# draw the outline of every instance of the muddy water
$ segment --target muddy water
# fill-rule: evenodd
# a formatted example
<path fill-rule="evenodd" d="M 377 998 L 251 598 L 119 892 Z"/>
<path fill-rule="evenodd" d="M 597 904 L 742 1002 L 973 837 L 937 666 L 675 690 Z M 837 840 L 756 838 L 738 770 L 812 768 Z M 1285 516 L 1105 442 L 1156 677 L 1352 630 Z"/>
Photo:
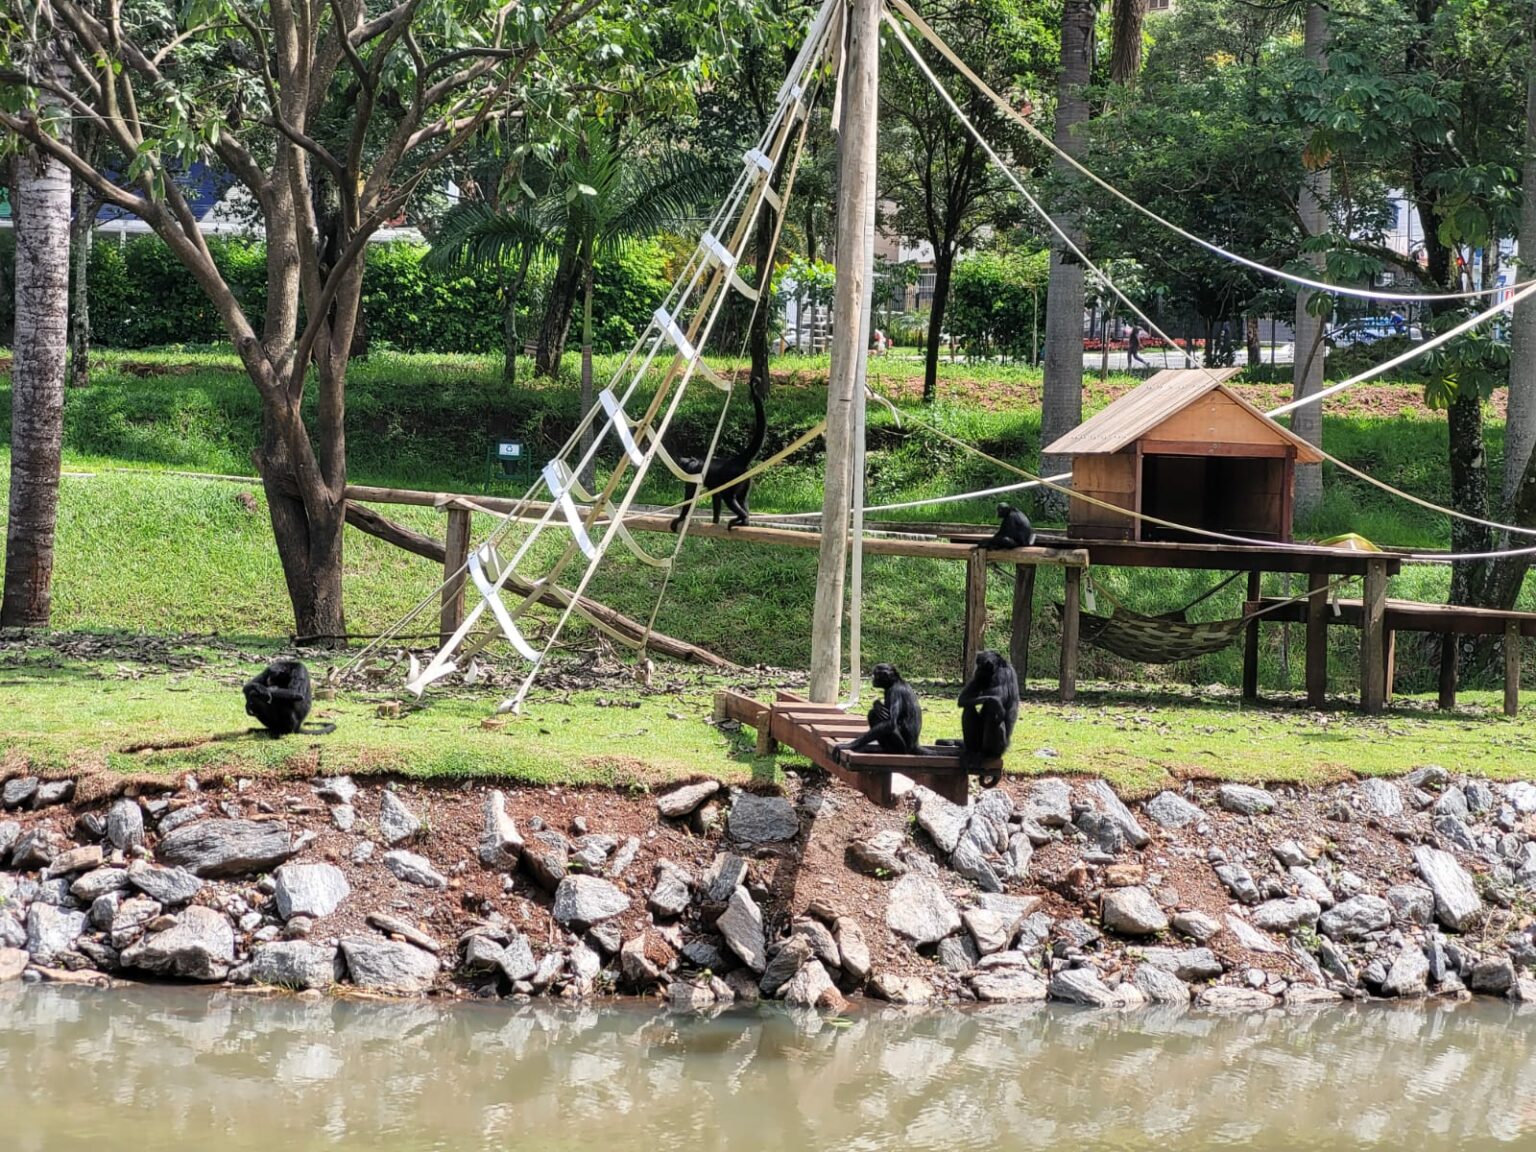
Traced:
<path fill-rule="evenodd" d="M 1536 1014 L 1490 1004 L 1421 1008 L 1344 1008 L 1293 1015 L 1222 1017 L 1155 1012 L 1120 1017 L 1054 1008 L 913 1014 L 875 1008 L 836 1026 L 776 1012 L 681 1020 L 638 1009 L 272 1001 L 155 988 L 108 992 L 0 987 L 0 1150 L 7 1152 L 178 1150 L 301 1152 L 312 1149 L 657 1152 L 664 1150 L 1088 1149 L 1275 1149 L 1536 1147 Z"/>

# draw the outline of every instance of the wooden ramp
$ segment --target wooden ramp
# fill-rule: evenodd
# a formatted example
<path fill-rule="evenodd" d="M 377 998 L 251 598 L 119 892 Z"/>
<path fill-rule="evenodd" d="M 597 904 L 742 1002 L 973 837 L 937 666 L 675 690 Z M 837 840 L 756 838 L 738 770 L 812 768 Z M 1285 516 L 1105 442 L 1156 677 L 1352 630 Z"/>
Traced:
<path fill-rule="evenodd" d="M 938 747 L 921 756 L 870 752 L 837 755 L 836 746 L 861 736 L 868 728 L 864 717 L 850 715 L 836 704 L 814 704 L 790 692 L 780 691 L 770 705 L 730 689 L 716 692 L 714 708 L 715 720 L 732 719 L 756 729 L 758 755 L 770 755 L 783 744 L 884 807 L 895 804 L 891 776 L 899 773 L 960 805 L 967 802 L 970 781 L 956 754 Z M 984 762 L 977 772 L 1002 773 L 1002 760 Z"/>

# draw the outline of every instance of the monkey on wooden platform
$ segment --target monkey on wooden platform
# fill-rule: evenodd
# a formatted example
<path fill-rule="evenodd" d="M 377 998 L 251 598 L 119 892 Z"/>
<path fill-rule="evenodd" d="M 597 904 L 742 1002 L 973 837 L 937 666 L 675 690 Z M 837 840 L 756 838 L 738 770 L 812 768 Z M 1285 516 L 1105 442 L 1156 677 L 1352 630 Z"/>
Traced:
<path fill-rule="evenodd" d="M 893 664 L 881 663 L 872 669 L 872 683 L 875 688 L 884 690 L 884 698 L 874 702 L 868 713 L 869 731 L 852 741 L 838 746 L 838 752 L 861 752 L 873 745 L 887 753 L 902 755 L 920 755 L 922 751 L 919 744 L 922 724 L 922 712 L 916 693 L 902 678 Z"/>

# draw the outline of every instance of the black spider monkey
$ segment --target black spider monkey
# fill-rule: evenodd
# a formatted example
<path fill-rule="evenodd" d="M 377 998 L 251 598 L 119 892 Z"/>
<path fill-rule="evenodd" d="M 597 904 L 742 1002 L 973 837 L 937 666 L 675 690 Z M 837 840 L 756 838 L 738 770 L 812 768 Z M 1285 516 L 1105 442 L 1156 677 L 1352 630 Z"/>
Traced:
<path fill-rule="evenodd" d="M 749 521 L 748 499 L 752 480 L 745 479 L 728 487 L 721 487 L 748 470 L 765 443 L 767 425 L 765 407 L 756 380 L 748 386 L 755 413 L 755 423 L 751 439 L 747 447 L 739 453 L 723 457 L 717 455 L 711 460 L 703 478 L 703 485 L 706 490 L 717 489 L 712 499 L 713 523 L 719 524 L 722 503 L 729 507 L 733 515 L 727 528 L 747 525 Z M 677 531 L 690 512 L 700 486 L 685 481 L 684 507 L 671 522 L 671 530 Z M 683 471 L 696 474 L 705 470 L 702 458 L 679 456 L 676 462 Z"/>
<path fill-rule="evenodd" d="M 1001 522 L 997 532 L 990 538 L 977 547 L 985 550 L 999 550 L 1034 546 L 1036 534 L 1028 517 L 1022 512 L 1005 503 L 997 505 L 997 513 Z"/>
<path fill-rule="evenodd" d="M 922 711 L 916 694 L 893 665 L 881 662 L 872 669 L 872 682 L 875 688 L 884 689 L 884 699 L 875 701 L 867 714 L 869 731 L 852 741 L 838 746 L 838 752 L 859 752 L 875 744 L 885 753 L 921 755 L 922 750 L 919 744 L 922 724 Z"/>
<path fill-rule="evenodd" d="M 309 672 L 301 661 L 289 659 L 276 659 L 243 686 L 247 714 L 258 719 L 274 739 L 290 734 L 325 735 L 335 731 L 335 723 L 326 723 L 305 727 L 304 722 L 312 706 L 313 694 Z M 262 729 L 250 729 L 256 733 Z"/>
<path fill-rule="evenodd" d="M 1019 710 L 1019 685 L 1013 668 L 1001 654 L 991 649 L 978 653 L 974 674 L 956 698 L 961 710 L 962 734 L 960 759 L 962 768 L 972 772 L 984 761 L 1000 758 L 1010 745 Z M 1001 779 L 1000 770 L 980 774 L 980 783 L 985 787 L 994 787 Z"/>

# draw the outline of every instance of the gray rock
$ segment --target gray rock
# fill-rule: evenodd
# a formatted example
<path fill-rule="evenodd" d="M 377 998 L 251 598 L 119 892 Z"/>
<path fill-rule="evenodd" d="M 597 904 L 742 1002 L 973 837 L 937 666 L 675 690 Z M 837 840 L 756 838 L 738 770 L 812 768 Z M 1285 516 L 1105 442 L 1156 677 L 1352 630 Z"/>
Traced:
<path fill-rule="evenodd" d="M 1376 896 L 1362 893 L 1336 905 L 1319 917 L 1318 928 L 1322 935 L 1334 940 L 1349 941 L 1362 940 L 1372 933 L 1389 927 L 1391 923 L 1391 909 L 1386 900 Z"/>
<path fill-rule="evenodd" d="M 1421 875 L 1434 894 L 1436 917 L 1443 926 L 1454 931 L 1464 931 L 1476 925 L 1482 919 L 1483 905 L 1470 876 L 1449 853 L 1425 846 L 1414 848 L 1414 859 Z"/>
<path fill-rule="evenodd" d="M 1536 784 L 1522 781 L 1511 783 L 1505 790 L 1505 799 L 1515 810 L 1521 816 L 1530 815 L 1536 812 Z"/>
<path fill-rule="evenodd" d="M 190 901 L 204 887 L 204 881 L 186 869 L 178 867 L 172 868 L 153 865 L 143 865 L 129 870 L 128 879 L 132 886 L 147 896 L 165 906 L 176 906 Z"/>
<path fill-rule="evenodd" d="M 521 862 L 539 885 L 547 891 L 553 893 L 567 876 L 569 868 L 569 846 L 564 837 L 554 832 L 546 830 L 535 833 L 525 841 L 521 856 Z"/>
<path fill-rule="evenodd" d="M 591 925 L 618 916 L 630 907 L 630 899 L 610 882 L 596 877 L 581 875 L 566 876 L 557 888 L 553 908 L 553 916 L 558 923 L 580 931 Z"/>
<path fill-rule="evenodd" d="M 1437 834 L 1443 837 L 1453 846 L 1470 853 L 1476 852 L 1479 846 L 1475 837 L 1467 826 L 1457 817 L 1449 815 L 1441 815 L 1433 818 L 1432 826 Z"/>
<path fill-rule="evenodd" d="M 1250 914 L 1251 921 L 1256 928 L 1273 933 L 1288 934 L 1303 926 L 1315 926 L 1322 909 L 1317 902 L 1303 897 L 1270 900 L 1254 908 Z"/>
<path fill-rule="evenodd" d="M 589 874 L 599 875 L 604 871 L 609 857 L 618 844 L 617 838 L 604 835 L 583 835 L 573 845 L 574 850 L 571 859 L 574 866 Z"/>
<path fill-rule="evenodd" d="M 283 941 L 259 945 L 252 950 L 249 973 L 252 983 L 296 990 L 327 989 L 338 981 L 341 967 L 337 948 L 304 941 Z"/>
<path fill-rule="evenodd" d="M 1313 857 L 1296 840 L 1285 840 L 1273 847 L 1272 851 L 1279 863 L 1286 868 L 1301 867 L 1309 867 L 1313 861 Z"/>
<path fill-rule="evenodd" d="M 1091 968 L 1061 970 L 1052 976 L 1048 988 L 1049 997 L 1053 1000 L 1102 1008 L 1118 1006 L 1119 1000 L 1114 991 L 1107 987 Z"/>
<path fill-rule="evenodd" d="M 968 833 L 962 836 L 958 845 L 950 858 L 950 867 L 959 874 L 975 883 L 983 892 L 1000 893 L 1003 887 L 1001 879 L 975 840 Z"/>
<path fill-rule="evenodd" d="M 725 970 L 731 962 L 714 941 L 703 937 L 697 937 L 688 941 L 680 951 L 683 960 L 694 967 L 717 972 Z"/>
<path fill-rule="evenodd" d="M 1391 781 L 1374 777 L 1360 781 L 1359 792 L 1362 806 L 1366 812 L 1385 818 L 1394 818 L 1402 815 L 1404 811 L 1402 795 L 1398 785 Z"/>
<path fill-rule="evenodd" d="M 91 927 L 98 931 L 109 932 L 116 915 L 123 902 L 123 894 L 116 892 L 109 892 L 93 900 L 87 913 Z M 0 943 L 4 943 L 4 932 L 0 930 Z M 2 926 L 4 920 L 0 920 Z"/>
<path fill-rule="evenodd" d="M 1515 983 L 1516 975 L 1515 967 L 1508 957 L 1499 956 L 1483 960 L 1473 966 L 1467 977 L 1467 987 L 1473 992 L 1492 995 L 1505 995 Z"/>
<path fill-rule="evenodd" d="M 32 799 L 31 807 L 35 810 L 66 803 L 74 794 L 75 786 L 74 780 L 59 780 L 40 783 Z"/>
<path fill-rule="evenodd" d="M 767 959 L 762 914 L 744 887 L 738 887 L 730 898 L 725 910 L 717 920 L 715 926 L 730 948 L 753 972 L 760 974 L 765 970 Z"/>
<path fill-rule="evenodd" d="M 998 969 L 976 973 L 971 980 L 972 987 L 979 1001 L 997 1003 L 1016 1003 L 1039 1002 L 1047 999 L 1050 991 L 1046 982 L 1034 973 L 1019 969 Z"/>
<path fill-rule="evenodd" d="M 448 885 L 447 879 L 435 870 L 425 857 L 399 849 L 384 853 L 383 860 L 386 868 L 400 881 L 429 889 L 446 889 Z"/>
<path fill-rule="evenodd" d="M 1531 1003 L 1536 1002 L 1536 979 L 1522 974 L 1518 976 L 1515 982 L 1506 993 L 1506 998 L 1513 1002 L 1520 1003 Z"/>
<path fill-rule="evenodd" d="M 792 935 L 806 939 L 810 944 L 814 954 L 830 971 L 840 967 L 840 955 L 838 946 L 831 930 L 819 920 L 811 917 L 804 917 L 794 921 L 792 928 Z"/>
<path fill-rule="evenodd" d="M 70 894 L 84 905 L 90 905 L 98 898 L 109 893 L 124 891 L 129 887 L 128 872 L 121 868 L 100 868 L 78 877 L 71 885 Z"/>
<path fill-rule="evenodd" d="M 706 1012 L 715 1007 L 717 1003 L 717 996 L 708 983 L 697 984 L 681 980 L 673 982 L 667 989 L 668 1009 L 677 1013 L 695 1013 Z"/>
<path fill-rule="evenodd" d="M 173 831 L 205 816 L 207 811 L 206 804 L 190 804 L 167 813 L 158 822 L 156 826 L 159 834 L 163 837 L 168 835 Z"/>
<path fill-rule="evenodd" d="M 1448 788 L 1433 805 L 1432 811 L 1435 816 L 1450 816 L 1460 820 L 1466 819 L 1470 814 L 1470 809 L 1464 792 L 1458 788 Z"/>
<path fill-rule="evenodd" d="M 622 929 L 619 924 L 611 922 L 603 922 L 592 926 L 588 931 L 587 938 L 601 950 L 605 955 L 616 955 L 620 948 L 622 943 Z"/>
<path fill-rule="evenodd" d="M 15 821 L 0 821 L 0 864 L 8 858 L 22 834 L 21 825 Z"/>
<path fill-rule="evenodd" d="M 1133 978 L 1134 985 L 1149 1002 L 1187 1005 L 1190 1000 L 1190 990 L 1186 983 L 1177 976 L 1159 967 L 1149 964 L 1139 966 Z"/>
<path fill-rule="evenodd" d="M 1147 936 L 1165 931 L 1169 925 L 1168 919 L 1156 900 L 1144 887 L 1132 886 L 1107 892 L 1102 899 L 1101 920 L 1105 928 L 1129 936 Z"/>
<path fill-rule="evenodd" d="M 295 854 L 296 850 L 287 825 L 278 821 L 260 822 L 239 820 L 205 820 L 181 827 L 161 839 L 156 854 L 161 863 L 181 866 L 203 878 L 217 878 L 271 871 Z"/>
<path fill-rule="evenodd" d="M 11 855 L 11 868 L 20 871 L 40 870 L 48 866 L 60 850 L 56 837 L 48 827 L 36 827 L 22 834 L 16 843 Z"/>
<path fill-rule="evenodd" d="M 1401 924 L 1427 925 L 1433 921 L 1435 910 L 1435 896 L 1430 889 L 1418 884 L 1394 885 L 1386 891 L 1386 899 L 1391 909 L 1394 922 Z"/>
<path fill-rule="evenodd" d="M 898 879 L 890 890 L 886 915 L 887 926 L 919 946 L 936 943 L 960 928 L 959 914 L 939 883 L 935 880 L 913 874 Z"/>
<path fill-rule="evenodd" d="M 1033 843 L 1027 834 L 1020 832 L 1012 835 L 1009 841 L 1003 864 L 1008 879 L 1019 881 L 1027 879 L 1034 851 Z"/>
<path fill-rule="evenodd" d="M 1174 792 L 1165 790 L 1144 804 L 1143 809 L 1145 813 L 1153 822 L 1166 829 L 1178 829 L 1199 821 L 1205 815 L 1201 809 Z"/>
<path fill-rule="evenodd" d="M 8 779 L 0 789 L 0 807 L 7 809 L 14 809 L 22 807 L 28 803 L 36 796 L 40 783 L 39 779 L 34 777 Z"/>
<path fill-rule="evenodd" d="M 650 954 L 648 946 L 648 933 L 642 933 L 623 942 L 619 954 L 620 972 L 625 984 L 634 989 L 644 989 L 660 982 L 663 970 Z"/>
<path fill-rule="evenodd" d="M 1287 872 L 1301 897 L 1314 901 L 1323 909 L 1332 907 L 1335 902 L 1334 894 L 1323 879 L 1310 867 L 1293 866 Z"/>
<path fill-rule="evenodd" d="M 802 936 L 792 936 L 785 942 L 768 962 L 759 981 L 759 990 L 763 996 L 772 997 L 799 972 L 802 967 L 814 957 L 814 949 L 810 941 Z"/>
<path fill-rule="evenodd" d="M 1116 824 L 1127 842 L 1135 848 L 1143 848 L 1150 842 L 1150 838 L 1131 812 L 1120 800 L 1110 785 L 1101 779 L 1089 782 L 1088 791 L 1098 803 L 1104 814 Z"/>
<path fill-rule="evenodd" d="M 16 981 L 21 978 L 29 963 L 28 953 L 23 950 L 15 948 L 0 946 L 0 984 Z"/>
<path fill-rule="evenodd" d="M 1462 789 L 1469 811 L 1474 814 L 1478 814 L 1490 811 L 1494 808 L 1496 802 L 1493 790 L 1485 781 L 1470 781 L 1463 785 Z"/>
<path fill-rule="evenodd" d="M 1226 918 L 1226 926 L 1242 947 L 1249 950 L 1265 953 L 1284 953 L 1286 949 L 1238 915 L 1228 914 Z"/>
<path fill-rule="evenodd" d="M 31 906 L 26 919 L 26 950 L 36 964 L 47 966 L 54 964 L 59 954 L 72 950 L 88 924 L 85 913 L 65 910 L 39 902 Z"/>
<path fill-rule="evenodd" d="M 783 796 L 761 796 L 745 791 L 736 791 L 733 797 L 728 820 L 728 831 L 732 839 L 742 843 L 753 844 L 786 841 L 794 838 L 800 831 L 799 818 L 792 803 Z"/>
<path fill-rule="evenodd" d="M 1114 857 L 1125 849 L 1125 838 L 1120 824 L 1110 816 L 1089 808 L 1083 808 L 1076 815 L 1075 826 L 1091 850 L 1108 857 Z"/>
<path fill-rule="evenodd" d="M 1183 911 L 1175 914 L 1171 919 L 1171 925 L 1175 931 L 1194 940 L 1198 943 L 1204 943 L 1221 930 L 1221 923 L 1213 917 L 1197 911 Z"/>
<path fill-rule="evenodd" d="M 421 828 L 421 821 L 393 791 L 386 790 L 381 793 L 378 829 L 381 838 L 386 846 L 392 847 L 415 836 Z"/>
<path fill-rule="evenodd" d="M 930 1003 L 934 996 L 934 989 L 929 982 L 919 977 L 904 976 L 893 973 L 878 973 L 870 979 L 870 991 L 875 997 L 897 1005 L 914 1006 Z"/>
<path fill-rule="evenodd" d="M 979 957 L 1006 950 L 1012 942 L 1020 918 L 1010 916 L 982 907 L 966 909 L 962 916 L 962 922 L 974 941 Z"/>
<path fill-rule="evenodd" d="M 107 840 L 117 849 L 125 852 L 143 845 L 145 837 L 145 829 L 142 810 L 136 800 L 124 797 L 115 801 L 108 810 L 105 830 Z"/>
<path fill-rule="evenodd" d="M 382 940 L 369 936 L 343 937 L 340 946 L 352 984 L 367 990 L 397 994 L 419 993 L 428 990 L 436 980 L 440 966 L 437 957 L 410 944 Z"/>
<path fill-rule="evenodd" d="M 611 878 L 616 879 L 621 877 L 637 857 L 640 847 L 640 839 L 636 836 L 628 836 L 616 849 L 609 861 L 606 870 L 607 875 Z"/>
<path fill-rule="evenodd" d="M 968 808 L 957 805 L 927 788 L 920 786 L 913 789 L 912 793 L 917 806 L 917 824 L 930 836 L 942 854 L 948 856 L 956 851 L 969 818 Z"/>
<path fill-rule="evenodd" d="M 318 778 L 311 783 L 317 797 L 329 803 L 350 806 L 360 789 L 348 774 Z"/>
<path fill-rule="evenodd" d="M 333 825 L 338 831 L 349 832 L 355 827 L 357 820 L 356 810 L 351 805 L 336 805 L 330 808 L 330 814 Z"/>
<path fill-rule="evenodd" d="M 871 956 L 859 922 L 851 917 L 838 917 L 834 927 L 834 935 L 839 951 L 839 963 L 844 976 L 858 984 L 863 983 L 868 977 L 871 966 Z"/>
<path fill-rule="evenodd" d="M 936 951 L 936 957 L 941 966 L 949 971 L 960 974 L 968 973 L 977 967 L 981 958 L 973 937 L 968 934 L 955 934 L 939 942 Z"/>
<path fill-rule="evenodd" d="M 146 925 L 162 914 L 161 904 L 149 899 L 136 897 L 123 900 L 117 909 L 112 921 L 110 930 L 112 946 L 122 950 L 141 938 Z"/>
<path fill-rule="evenodd" d="M 1421 996 L 1426 992 L 1429 964 L 1423 950 L 1413 946 L 1402 948 L 1393 961 L 1386 979 L 1381 986 L 1383 995 L 1390 997 L 1408 997 Z"/>
<path fill-rule="evenodd" d="M 1443 767 L 1436 765 L 1426 765 L 1413 770 L 1404 777 L 1404 782 L 1408 787 L 1432 790 L 1438 790 L 1444 788 L 1449 781 L 1449 774 Z"/>
<path fill-rule="evenodd" d="M 211 908 L 191 906 L 178 916 L 174 925 L 166 930 L 146 935 L 137 943 L 122 952 L 121 961 L 125 967 L 136 968 L 160 975 L 200 981 L 219 981 L 225 978 L 234 962 L 234 934 L 229 920 Z"/>
<path fill-rule="evenodd" d="M 285 921 L 299 915 L 321 920 L 333 913 L 350 894 L 350 886 L 341 870 L 328 863 L 311 864 L 287 864 L 276 870 L 273 877 L 275 884 L 274 894 L 279 914 Z"/>
<path fill-rule="evenodd" d="M 1217 985 L 1213 985 L 1202 990 L 1197 997 L 1197 1004 L 1202 1008 L 1212 1011 L 1252 1011 L 1265 1010 L 1277 1006 L 1275 997 L 1256 989 Z"/>
<path fill-rule="evenodd" d="M 878 834 L 872 837 L 851 841 L 846 852 L 846 862 L 850 868 L 863 874 L 889 879 L 904 875 L 908 870 L 907 865 L 896 855 L 903 842 L 902 834 L 892 831 Z"/>
<path fill-rule="evenodd" d="M 1223 784 L 1218 789 L 1217 798 L 1219 806 L 1227 811 L 1242 815 L 1253 816 L 1270 812 L 1276 807 L 1276 798 L 1265 789 L 1241 784 Z"/>
<path fill-rule="evenodd" d="M 720 905 L 729 901 L 738 887 L 746 883 L 747 867 L 745 860 L 734 853 L 724 852 L 716 855 L 704 877 L 702 886 L 704 898 L 709 904 Z"/>
<path fill-rule="evenodd" d="M 653 913 L 664 918 L 674 918 L 682 915 L 689 907 L 691 900 L 691 877 L 682 868 L 668 860 L 660 860 L 655 867 L 655 884 L 648 901 L 648 906 Z"/>
<path fill-rule="evenodd" d="M 429 935 L 408 921 L 384 912 L 375 911 L 369 913 L 366 918 L 367 923 L 385 933 L 396 936 L 424 950 L 437 954 L 442 950 L 441 944 Z"/>
<path fill-rule="evenodd" d="M 682 786 L 657 797 L 658 812 L 662 817 L 670 819 L 680 819 L 692 814 L 699 806 L 719 792 L 721 785 L 715 780 L 706 780 Z"/>
<path fill-rule="evenodd" d="M 55 854 L 44 873 L 44 879 L 49 880 L 69 876 L 99 868 L 104 860 L 104 854 L 100 845 L 93 844 L 74 848 Z"/>
<path fill-rule="evenodd" d="M 1032 783 L 1023 808 L 1027 815 L 1045 828 L 1061 828 L 1072 822 L 1071 792 L 1069 782 L 1056 778 L 1043 778 Z"/>
<path fill-rule="evenodd" d="M 849 1005 L 839 992 L 820 961 L 812 959 L 798 971 L 795 975 L 783 988 L 783 1000 L 792 1007 L 813 1008 L 827 1012 L 838 1013 L 844 1011 Z"/>
<path fill-rule="evenodd" d="M 502 950 L 499 961 L 501 969 L 509 981 L 515 982 L 534 978 L 540 970 L 540 963 L 535 959 L 529 939 L 521 933 L 514 933 Z"/>
<path fill-rule="evenodd" d="M 1143 964 L 1157 968 L 1187 982 L 1219 978 L 1225 972 L 1222 963 L 1210 949 L 1204 947 L 1187 949 L 1159 948 L 1146 948 L 1140 953 Z"/>
<path fill-rule="evenodd" d="M 1262 898 L 1259 890 L 1248 869 L 1242 864 L 1218 864 L 1215 868 L 1216 875 L 1236 899 L 1245 904 L 1258 904 Z"/>
<path fill-rule="evenodd" d="M 506 798 L 500 790 L 494 790 L 487 795 L 484 813 L 484 824 L 479 846 L 479 858 L 486 867 L 500 869 L 510 869 L 515 867 L 522 855 L 524 844 L 512 818 L 506 813 Z"/>

